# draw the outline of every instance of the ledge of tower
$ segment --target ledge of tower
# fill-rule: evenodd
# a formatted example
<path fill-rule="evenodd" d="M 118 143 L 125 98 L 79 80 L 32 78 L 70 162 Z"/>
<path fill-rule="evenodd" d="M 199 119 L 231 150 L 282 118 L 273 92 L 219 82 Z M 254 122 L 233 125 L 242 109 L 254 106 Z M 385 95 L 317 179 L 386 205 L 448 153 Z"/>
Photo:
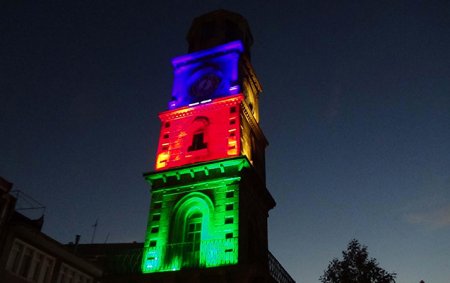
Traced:
<path fill-rule="evenodd" d="M 237 13 L 222 9 L 220 9 L 202 15 L 194 19 L 186 37 L 189 46 L 188 53 L 206 49 L 233 41 L 237 40 L 241 40 L 245 48 L 245 52 L 250 59 L 250 48 L 253 43 L 253 38 L 247 20 L 241 15 Z"/>

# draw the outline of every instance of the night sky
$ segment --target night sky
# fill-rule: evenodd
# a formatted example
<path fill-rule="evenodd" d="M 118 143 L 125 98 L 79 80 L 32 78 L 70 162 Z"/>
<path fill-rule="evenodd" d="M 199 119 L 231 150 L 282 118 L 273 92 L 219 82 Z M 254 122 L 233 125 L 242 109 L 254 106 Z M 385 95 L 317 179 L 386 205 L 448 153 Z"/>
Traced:
<path fill-rule="evenodd" d="M 172 77 L 171 58 L 187 53 L 185 37 L 193 17 L 220 8 L 236 11 L 248 19 L 255 41 L 252 50 L 252 61 L 264 90 L 261 96 L 261 126 L 270 143 L 267 152 L 267 187 L 277 202 L 269 217 L 269 249 L 298 282 L 317 282 L 332 257 L 339 257 L 352 237 L 358 239 L 388 272 L 398 272 L 397 283 L 418 282 L 448 283 L 450 275 L 450 1 L 208 1 L 202 4 L 198 1 L 63 1 L 8 1 L 0 2 L 0 175 L 46 206 L 44 232 L 64 243 L 74 240 L 76 234 L 81 234 L 81 243 L 90 243 L 93 231 L 92 225 L 99 219 L 95 242 L 127 242 L 144 240 L 150 195 L 142 174 L 153 169 L 159 130 L 158 113 L 165 110 L 171 95 Z"/>

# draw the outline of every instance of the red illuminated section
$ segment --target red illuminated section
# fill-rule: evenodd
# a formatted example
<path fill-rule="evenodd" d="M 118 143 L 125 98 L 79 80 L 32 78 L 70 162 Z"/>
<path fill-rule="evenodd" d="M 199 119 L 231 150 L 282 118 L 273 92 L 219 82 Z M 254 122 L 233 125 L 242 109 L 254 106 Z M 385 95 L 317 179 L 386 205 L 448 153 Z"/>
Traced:
<path fill-rule="evenodd" d="M 242 94 L 233 96 L 229 96 L 225 98 L 216 99 L 210 102 L 198 103 L 197 105 L 184 107 L 164 112 L 159 115 L 160 119 L 162 123 L 155 167 L 156 170 L 163 170 L 188 164 L 235 156 L 239 154 L 241 150 L 240 139 L 240 109 L 243 98 Z"/>

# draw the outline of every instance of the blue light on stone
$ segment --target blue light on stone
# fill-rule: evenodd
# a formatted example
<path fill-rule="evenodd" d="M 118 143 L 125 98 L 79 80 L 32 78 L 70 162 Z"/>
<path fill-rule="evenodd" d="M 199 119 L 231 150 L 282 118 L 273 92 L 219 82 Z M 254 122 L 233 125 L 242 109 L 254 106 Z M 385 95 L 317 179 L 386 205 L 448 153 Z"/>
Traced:
<path fill-rule="evenodd" d="M 169 103 L 169 109 L 173 109 L 206 100 L 237 94 L 240 90 L 238 78 L 239 78 L 239 58 L 243 51 L 243 46 L 240 40 L 229 43 L 205 50 L 188 54 L 174 58 L 172 62 L 174 70 L 174 82 L 172 92 L 172 99 Z"/>

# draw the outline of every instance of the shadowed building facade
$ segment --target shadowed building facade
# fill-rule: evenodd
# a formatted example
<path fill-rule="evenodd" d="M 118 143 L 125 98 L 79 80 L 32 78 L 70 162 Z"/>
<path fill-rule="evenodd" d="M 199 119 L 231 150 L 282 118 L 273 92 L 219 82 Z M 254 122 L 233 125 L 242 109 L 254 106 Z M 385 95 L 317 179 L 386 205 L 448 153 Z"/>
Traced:
<path fill-rule="evenodd" d="M 43 214 L 37 218 L 30 218 L 17 210 L 26 211 L 32 210 L 34 199 L 17 190 L 12 191 L 13 184 L 0 177 L 0 283 L 95 283 L 100 282 L 102 275 L 102 269 L 73 252 L 73 244 L 72 249 L 68 250 L 67 246 L 63 245 L 45 234 L 41 230 L 44 220 Z M 25 199 L 29 207 L 17 207 L 17 200 Z"/>

